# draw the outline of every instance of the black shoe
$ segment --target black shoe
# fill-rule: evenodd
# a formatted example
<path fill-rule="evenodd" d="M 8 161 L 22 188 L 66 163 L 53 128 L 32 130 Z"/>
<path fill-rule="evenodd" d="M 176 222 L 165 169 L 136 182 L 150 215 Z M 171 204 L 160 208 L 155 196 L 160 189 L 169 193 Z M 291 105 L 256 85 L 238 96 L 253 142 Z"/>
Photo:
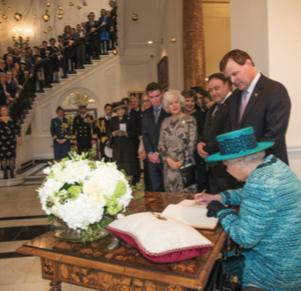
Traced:
<path fill-rule="evenodd" d="M 52 85 L 47 85 L 43 88 L 52 88 Z"/>
<path fill-rule="evenodd" d="M 14 173 L 12 172 L 14 171 L 10 171 L 10 175 L 13 180 L 15 177 Z"/>
<path fill-rule="evenodd" d="M 8 175 L 6 171 L 4 173 L 4 179 L 8 179 Z"/>
<path fill-rule="evenodd" d="M 53 83 L 57 84 L 61 82 L 58 81 L 53 81 Z"/>
<path fill-rule="evenodd" d="M 76 71 L 70 71 L 69 74 L 76 74 Z"/>
<path fill-rule="evenodd" d="M 87 60 L 83 63 L 86 64 L 92 64 L 91 60 Z"/>
<path fill-rule="evenodd" d="M 93 57 L 93 60 L 98 60 L 102 59 L 98 56 L 99 57 Z"/>
<path fill-rule="evenodd" d="M 44 93 L 44 90 L 38 90 L 38 93 Z"/>
<path fill-rule="evenodd" d="M 61 79 L 68 79 L 68 76 L 62 76 Z"/>
<path fill-rule="evenodd" d="M 76 69 L 85 69 L 84 66 L 80 66 Z"/>

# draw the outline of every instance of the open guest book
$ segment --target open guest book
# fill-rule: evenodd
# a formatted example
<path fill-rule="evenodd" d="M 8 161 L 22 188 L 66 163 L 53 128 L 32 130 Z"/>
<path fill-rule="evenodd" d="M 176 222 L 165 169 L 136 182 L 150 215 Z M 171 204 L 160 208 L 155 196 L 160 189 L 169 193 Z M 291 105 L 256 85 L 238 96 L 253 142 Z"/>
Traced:
<path fill-rule="evenodd" d="M 165 210 L 161 213 L 165 216 L 170 217 L 185 224 L 186 224 L 198 229 L 215 230 L 218 224 L 219 220 L 214 217 L 207 217 L 207 205 L 197 205 L 194 200 L 184 200 L 178 204 L 171 204 L 165 208 Z"/>

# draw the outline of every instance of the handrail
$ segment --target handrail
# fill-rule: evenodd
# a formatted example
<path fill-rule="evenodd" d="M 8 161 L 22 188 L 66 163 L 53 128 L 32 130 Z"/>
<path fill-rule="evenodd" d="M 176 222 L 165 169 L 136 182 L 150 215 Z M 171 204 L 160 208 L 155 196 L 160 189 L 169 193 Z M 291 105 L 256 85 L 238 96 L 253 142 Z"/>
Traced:
<path fill-rule="evenodd" d="M 90 36 L 98 32 L 100 32 L 106 28 L 104 27 L 109 25 L 115 21 L 115 19 L 112 19 L 105 24 L 107 25 L 101 25 L 94 30 L 86 34 L 84 37 L 76 39 L 72 45 L 68 45 L 60 49 L 49 56 L 40 61 L 36 64 L 34 64 L 34 68 L 35 68 L 42 65 L 43 63 L 48 61 L 53 57 L 57 56 L 57 54 L 62 52 L 75 46 L 79 43 L 89 39 Z M 24 84 L 23 82 L 22 86 L 24 88 L 30 78 L 29 77 L 30 74 L 28 74 L 28 75 L 25 79 Z M 9 103 L 8 107 L 10 108 L 16 100 L 16 97 L 15 100 Z M 21 93 L 22 89 L 20 89 L 20 95 Z"/>
<path fill-rule="evenodd" d="M 79 43 L 89 38 L 91 35 L 101 31 L 104 30 L 105 26 L 106 26 L 112 22 L 112 24 L 114 19 L 112 19 L 105 24 L 107 25 L 97 27 L 95 30 L 88 33 L 83 37 L 81 38 L 76 39 L 72 45 L 68 45 L 63 48 L 60 49 L 52 54 L 46 58 L 40 61 L 36 64 L 35 63 L 34 67 L 40 66 L 42 63 L 46 62 L 59 53 L 74 46 Z M 29 75 L 28 75 L 25 80 L 22 86 L 24 86 L 29 78 Z"/>

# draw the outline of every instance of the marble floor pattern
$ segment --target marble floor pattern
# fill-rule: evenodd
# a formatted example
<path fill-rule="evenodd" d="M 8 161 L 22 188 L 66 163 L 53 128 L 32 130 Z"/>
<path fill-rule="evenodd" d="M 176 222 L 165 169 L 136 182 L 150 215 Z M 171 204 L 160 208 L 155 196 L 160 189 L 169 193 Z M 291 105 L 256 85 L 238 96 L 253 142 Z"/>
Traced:
<path fill-rule="evenodd" d="M 41 181 L 45 176 L 42 171 L 48 165 L 46 163 L 39 164 L 22 174 L 26 175 L 26 180 L 23 185 L 10 187 L 1 187 L 0 190 L 0 291 L 30 291 L 43 291 L 50 290 L 49 281 L 42 279 L 41 273 L 40 258 L 31 256 L 24 256 L 16 253 L 16 249 L 27 241 L 44 233 L 50 230 L 50 225 L 47 221 L 46 213 L 42 210 L 36 189 L 41 185 Z M 91 289 L 85 288 L 63 283 L 62 288 L 63 291 L 82 291 Z"/>

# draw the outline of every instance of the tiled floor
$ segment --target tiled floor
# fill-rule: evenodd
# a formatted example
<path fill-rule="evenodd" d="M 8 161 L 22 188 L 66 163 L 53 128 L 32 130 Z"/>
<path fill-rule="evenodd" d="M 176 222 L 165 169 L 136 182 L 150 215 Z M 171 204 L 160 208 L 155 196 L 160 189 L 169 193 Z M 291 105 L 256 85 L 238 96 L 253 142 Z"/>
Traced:
<path fill-rule="evenodd" d="M 36 257 L 19 255 L 14 251 L 20 246 L 27 241 L 50 230 L 50 225 L 47 221 L 47 217 L 45 213 L 41 208 L 40 202 L 36 190 L 39 186 L 44 176 L 42 170 L 48 164 L 40 164 L 25 173 L 26 177 L 26 183 L 20 186 L 0 188 L 0 291 L 45 291 L 50 289 L 49 285 L 50 281 L 42 279 L 41 270 L 40 259 Z M 89 289 L 62 283 L 62 291 L 77 291 L 92 290 Z"/>

